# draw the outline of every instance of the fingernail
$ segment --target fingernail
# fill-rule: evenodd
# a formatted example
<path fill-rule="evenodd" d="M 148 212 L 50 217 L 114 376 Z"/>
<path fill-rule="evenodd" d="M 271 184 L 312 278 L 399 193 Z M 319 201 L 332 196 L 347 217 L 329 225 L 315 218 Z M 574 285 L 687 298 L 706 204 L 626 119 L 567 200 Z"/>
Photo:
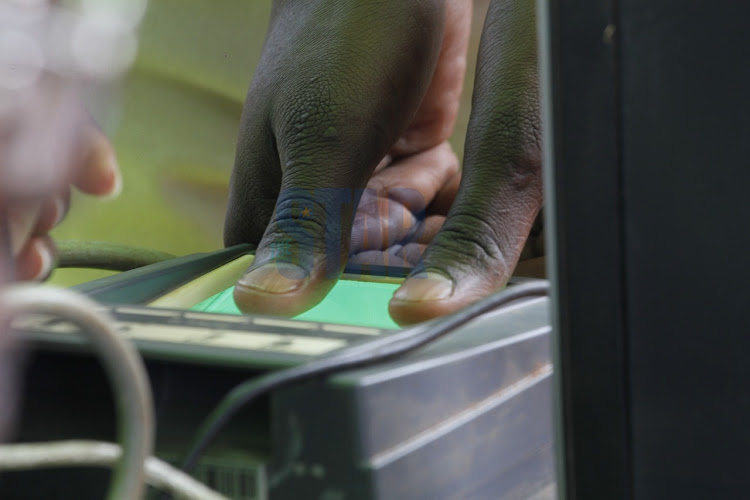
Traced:
<path fill-rule="evenodd" d="M 239 281 L 237 285 L 255 289 L 262 292 L 279 294 L 288 293 L 301 288 L 307 279 L 307 274 L 301 267 L 288 263 L 279 262 L 277 263 L 268 263 L 245 274 Z"/>
<path fill-rule="evenodd" d="M 393 298 L 400 301 L 409 301 L 411 302 L 444 300 L 452 296 L 454 289 L 454 284 L 452 280 L 440 273 L 431 271 L 427 271 L 415 275 L 407 279 L 404 283 L 395 293 Z"/>
<path fill-rule="evenodd" d="M 104 200 L 112 200 L 118 198 L 122 191 L 123 187 L 123 183 L 122 178 L 116 159 L 112 156 L 111 162 L 112 174 L 114 178 L 113 182 L 113 186 L 110 192 L 105 194 L 102 198 Z"/>
<path fill-rule="evenodd" d="M 57 226 L 63 219 L 65 215 L 66 211 L 66 204 L 64 200 L 58 196 L 53 199 L 54 211 L 55 210 L 53 227 Z"/>
<path fill-rule="evenodd" d="M 44 279 L 51 273 L 54 262 L 54 257 L 48 246 L 41 241 L 36 241 L 34 244 L 34 250 L 38 253 L 40 260 L 40 270 L 30 279 L 37 281 Z"/>

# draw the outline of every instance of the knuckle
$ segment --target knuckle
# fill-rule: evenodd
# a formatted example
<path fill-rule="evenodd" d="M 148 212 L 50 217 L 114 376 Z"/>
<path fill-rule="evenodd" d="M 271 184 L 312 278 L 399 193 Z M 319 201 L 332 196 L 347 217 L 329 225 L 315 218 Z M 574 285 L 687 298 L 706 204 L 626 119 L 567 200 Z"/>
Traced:
<path fill-rule="evenodd" d="M 272 115 L 271 123 L 276 139 L 282 170 L 296 173 L 313 169 L 318 173 L 328 176 L 325 180 L 333 185 L 341 185 L 341 180 L 349 179 L 363 170 L 362 165 L 374 162 L 376 156 L 381 155 L 390 132 L 383 124 L 373 107 L 373 103 L 366 100 L 367 92 L 362 90 L 361 84 L 348 77 L 317 77 L 285 94 L 294 96 L 279 103 Z M 330 166 L 335 164 L 341 168 L 334 173 Z"/>
<path fill-rule="evenodd" d="M 430 256 L 460 265 L 465 264 L 474 269 L 492 270 L 508 268 L 505 252 L 502 248 L 501 241 L 493 224 L 478 216 L 468 213 L 457 213 L 452 215 L 443 227 L 435 242 L 430 248 Z"/>
<path fill-rule="evenodd" d="M 329 230 L 325 214 L 325 205 L 313 199 L 293 199 L 279 200 L 276 206 L 276 214 L 272 223 L 268 228 L 265 238 L 275 240 L 282 239 L 291 241 L 297 246 L 312 249 L 319 248 L 322 233 Z"/>
<path fill-rule="evenodd" d="M 538 128 L 534 119 L 508 115 L 494 116 L 481 135 L 467 147 L 467 163 L 473 178 L 475 168 L 480 177 L 488 179 L 487 185 L 516 192 L 531 190 L 541 192 L 542 186 L 542 155 L 541 140 L 537 135 Z"/>
<path fill-rule="evenodd" d="M 348 189 L 318 189 L 314 190 L 296 189 L 287 189 L 282 191 L 277 202 L 275 214 L 272 224 L 268 228 L 264 237 L 262 251 L 270 246 L 282 244 L 290 246 L 292 254 L 334 262 L 338 262 L 347 252 L 355 203 L 354 190 Z"/>
<path fill-rule="evenodd" d="M 356 84 L 343 77 L 323 76 L 318 74 L 306 79 L 295 79 L 286 90 L 278 94 L 284 96 L 276 103 L 274 116 L 278 118 L 275 124 L 277 129 L 294 138 L 308 138 L 312 137 L 333 140 L 340 134 L 341 130 L 336 125 L 340 123 L 346 123 L 357 115 L 356 111 L 359 106 L 354 91 Z"/>
<path fill-rule="evenodd" d="M 501 138 L 497 143 L 511 161 L 516 170 L 532 171 L 536 172 L 541 165 L 541 134 L 537 112 L 528 112 L 526 113 L 497 113 L 492 116 L 488 132 Z"/>

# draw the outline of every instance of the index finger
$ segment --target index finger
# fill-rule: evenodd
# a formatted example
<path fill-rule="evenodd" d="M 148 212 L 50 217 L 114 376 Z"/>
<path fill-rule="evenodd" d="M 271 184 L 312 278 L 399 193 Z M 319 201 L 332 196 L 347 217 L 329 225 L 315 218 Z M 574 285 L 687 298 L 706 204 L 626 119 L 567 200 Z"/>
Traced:
<path fill-rule="evenodd" d="M 120 172 L 113 147 L 104 133 L 92 124 L 88 124 L 81 129 L 78 141 L 78 164 L 73 167 L 72 184 L 83 192 L 88 194 L 106 197 L 113 197 L 118 195 L 122 188 L 122 181 Z"/>

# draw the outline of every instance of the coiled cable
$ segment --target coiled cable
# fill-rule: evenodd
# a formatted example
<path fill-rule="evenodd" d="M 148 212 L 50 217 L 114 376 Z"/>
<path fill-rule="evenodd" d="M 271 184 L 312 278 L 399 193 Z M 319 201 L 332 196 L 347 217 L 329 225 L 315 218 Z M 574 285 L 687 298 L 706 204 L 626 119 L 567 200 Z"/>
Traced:
<path fill-rule="evenodd" d="M 0 310 L 3 316 L 0 328 L 8 328 L 13 319 L 30 314 L 44 314 L 66 319 L 80 328 L 80 332 L 88 339 L 101 358 L 114 390 L 118 418 L 118 438 L 123 450 L 122 456 L 117 465 L 107 498 L 111 500 L 142 499 L 145 481 L 143 464 L 152 453 L 154 438 L 154 420 L 150 386 L 142 360 L 133 346 L 116 334 L 111 325 L 112 321 L 93 301 L 72 291 L 45 286 L 27 285 L 16 285 L 0 290 Z"/>

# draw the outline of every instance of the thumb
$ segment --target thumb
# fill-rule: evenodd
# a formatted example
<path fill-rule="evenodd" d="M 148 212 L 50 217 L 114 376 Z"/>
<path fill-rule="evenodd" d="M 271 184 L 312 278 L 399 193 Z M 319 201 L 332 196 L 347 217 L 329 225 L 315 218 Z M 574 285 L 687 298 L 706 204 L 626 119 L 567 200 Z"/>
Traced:
<path fill-rule="evenodd" d="M 270 313 L 287 316 L 296 315 L 317 304 L 326 296 L 341 274 L 348 254 L 348 244 L 353 218 L 362 190 L 348 187 L 330 188 L 292 188 L 281 189 L 272 219 L 257 249 L 254 263 L 237 283 L 234 294 L 235 301 L 240 309 L 246 312 Z"/>
<path fill-rule="evenodd" d="M 355 110 L 347 110 L 343 105 L 325 105 L 331 111 L 317 115 L 307 111 L 308 106 L 298 106 L 275 113 L 273 136 L 275 148 L 250 147 L 238 154 L 232 179 L 225 240 L 233 244 L 253 237 L 259 226 L 265 227 L 257 249 L 254 263 L 236 285 L 234 299 L 239 308 L 246 312 L 294 316 L 315 305 L 325 297 L 341 274 L 346 263 L 352 226 L 357 207 L 368 180 L 375 167 L 395 139 L 395 131 L 384 135 L 380 123 L 397 122 L 396 131 L 405 127 L 406 117 L 397 120 L 387 114 L 383 117 L 367 108 L 367 104 L 354 102 Z M 264 186 L 272 187 L 273 172 L 282 171 L 274 203 L 268 203 L 268 189 L 259 189 Z M 336 91 L 330 91 L 333 100 L 347 102 Z M 263 213 L 270 214 L 269 219 L 259 220 Z M 311 100 L 309 106 L 317 105 L 321 100 Z M 264 133 L 249 136 L 264 138 Z"/>
<path fill-rule="evenodd" d="M 235 287 L 234 299 L 240 309 L 248 312 L 293 316 L 317 304 L 330 291 L 343 270 L 348 252 L 352 223 L 360 197 L 375 167 L 409 125 L 430 83 L 442 40 L 445 11 L 439 2 L 347 2 L 347 9 L 335 2 L 280 2 L 274 15 L 253 86 L 248 94 L 232 180 L 224 240 L 228 244 L 255 240 L 264 227 L 254 262 Z M 368 29 L 349 29 L 367 20 Z M 277 194 L 275 206 L 269 196 Z"/>
<path fill-rule="evenodd" d="M 511 276 L 542 202 L 541 147 L 534 2 L 493 2 L 489 9 L 480 47 L 472 110 L 466 142 L 463 175 L 459 191 L 442 229 L 425 251 L 421 263 L 393 296 L 389 308 L 392 317 L 400 324 L 412 323 L 450 313 L 503 287 Z"/>
<path fill-rule="evenodd" d="M 505 286 L 512 274 L 541 203 L 541 196 L 528 192 L 494 205 L 498 210 L 493 213 L 480 208 L 483 203 L 466 203 L 473 189 L 464 189 L 463 198 L 460 194 L 442 229 L 425 251 L 420 262 L 407 279 L 394 294 L 389 305 L 389 311 L 394 321 L 402 325 L 415 323 L 452 313 L 473 302 L 489 295 Z"/>

